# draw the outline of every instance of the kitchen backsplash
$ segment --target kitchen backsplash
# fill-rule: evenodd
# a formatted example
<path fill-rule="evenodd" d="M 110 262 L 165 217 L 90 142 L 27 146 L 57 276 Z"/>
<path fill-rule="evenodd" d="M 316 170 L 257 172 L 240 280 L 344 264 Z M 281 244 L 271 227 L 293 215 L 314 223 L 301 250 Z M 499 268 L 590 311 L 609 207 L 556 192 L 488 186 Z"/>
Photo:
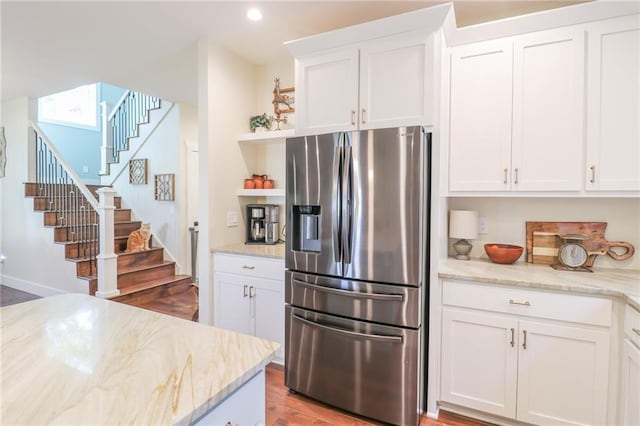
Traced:
<path fill-rule="evenodd" d="M 475 257 L 487 258 L 483 244 L 493 242 L 516 244 L 525 247 L 526 243 L 525 221 L 593 221 L 608 222 L 605 238 L 610 241 L 624 241 L 632 243 L 636 249 L 635 255 L 627 261 L 616 261 L 607 256 L 597 256 L 594 267 L 640 269 L 640 199 L 620 199 L 600 198 L 596 199 L 574 198 L 496 198 L 449 198 L 449 210 L 478 210 L 478 216 L 487 218 L 488 226 L 488 234 L 479 234 L 478 239 L 470 242 L 474 245 L 470 256 Z M 454 253 L 452 244 L 456 241 L 449 239 L 449 255 Z M 525 252 L 518 261 L 525 262 Z"/>

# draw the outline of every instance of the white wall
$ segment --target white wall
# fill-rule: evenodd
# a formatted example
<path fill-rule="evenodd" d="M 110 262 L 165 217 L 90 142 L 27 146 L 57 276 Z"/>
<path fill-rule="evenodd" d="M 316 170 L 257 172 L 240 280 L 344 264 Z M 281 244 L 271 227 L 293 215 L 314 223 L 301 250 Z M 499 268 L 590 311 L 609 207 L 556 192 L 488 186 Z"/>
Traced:
<path fill-rule="evenodd" d="M 188 108 L 183 112 L 180 104 L 174 104 L 173 108 L 166 115 L 132 158 L 147 158 L 147 173 L 148 183 L 144 185 L 134 185 L 129 183 L 129 177 L 127 172 L 121 173 L 113 183 L 114 188 L 122 198 L 123 208 L 131 208 L 135 219 L 150 223 L 154 240 L 159 242 L 164 246 L 166 251 L 165 256 L 176 261 L 178 272 L 183 273 L 189 273 L 188 252 L 188 229 L 186 214 L 187 197 L 186 188 L 186 175 L 181 124 L 185 121 L 184 116 L 195 115 L 193 108 Z M 154 175 L 171 173 L 175 175 L 175 201 L 161 201 L 155 200 L 154 191 Z"/>
<path fill-rule="evenodd" d="M 449 198 L 449 209 L 475 210 L 488 219 L 489 234 L 480 236 L 474 241 L 471 256 L 487 258 L 483 245 L 489 242 L 509 243 L 526 247 L 525 221 L 589 221 L 608 222 L 605 238 L 610 241 L 628 241 L 636 247 L 636 254 L 628 261 L 616 261 L 607 256 L 597 256 L 594 267 L 640 269 L 640 199 L 590 198 Z M 526 261 L 523 252 L 520 262 Z M 452 247 L 448 253 L 453 254 Z"/>
<path fill-rule="evenodd" d="M 241 227 L 226 227 L 226 214 L 230 211 L 241 212 L 241 202 L 235 193 L 249 172 L 237 140 L 239 135 L 248 131 L 248 118 L 252 115 L 255 96 L 255 67 L 223 48 L 207 41 L 201 41 L 198 46 L 198 68 L 199 72 L 198 91 L 200 178 L 199 182 L 201 219 L 199 257 L 200 303 L 200 322 L 213 324 L 213 307 L 212 256 L 209 250 L 215 246 L 243 242 L 245 230 Z"/>
<path fill-rule="evenodd" d="M 35 119 L 35 102 L 26 98 L 21 98 L 5 102 L 2 106 L 2 120 L 7 140 L 7 158 L 6 177 L 0 180 L 0 191 L 2 198 L 0 205 L 1 232 L 0 253 L 6 257 L 2 266 L 1 284 L 43 296 L 66 292 L 89 293 L 88 282 L 77 279 L 75 264 L 64 260 L 64 246 L 53 242 L 53 229 L 43 227 L 43 214 L 33 210 L 33 200 L 24 197 L 24 184 L 28 176 L 28 119 Z"/>

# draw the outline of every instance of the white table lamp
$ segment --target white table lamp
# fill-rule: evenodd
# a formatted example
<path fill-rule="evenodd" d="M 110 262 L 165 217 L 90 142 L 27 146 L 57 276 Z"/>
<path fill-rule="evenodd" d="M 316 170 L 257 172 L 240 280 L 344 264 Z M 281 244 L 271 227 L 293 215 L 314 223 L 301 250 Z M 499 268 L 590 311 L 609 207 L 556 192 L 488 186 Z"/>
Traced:
<path fill-rule="evenodd" d="M 456 254 L 455 258 L 461 260 L 470 260 L 469 254 L 473 246 L 466 240 L 472 240 L 477 238 L 478 218 L 478 214 L 476 211 L 456 210 L 451 210 L 449 218 L 449 237 L 459 239 L 454 245 L 454 247 Z"/>

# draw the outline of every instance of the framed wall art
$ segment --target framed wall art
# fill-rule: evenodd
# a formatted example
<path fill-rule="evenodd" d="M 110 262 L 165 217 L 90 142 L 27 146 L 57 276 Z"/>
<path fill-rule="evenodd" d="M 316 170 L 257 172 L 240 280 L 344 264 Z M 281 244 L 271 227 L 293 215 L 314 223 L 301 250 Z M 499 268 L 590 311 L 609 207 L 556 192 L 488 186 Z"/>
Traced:
<path fill-rule="evenodd" d="M 129 182 L 132 184 L 147 184 L 147 159 L 133 159 L 129 161 Z"/>
<path fill-rule="evenodd" d="M 155 200 L 162 201 L 174 201 L 175 197 L 175 174 L 158 174 L 154 176 L 154 186 Z"/>

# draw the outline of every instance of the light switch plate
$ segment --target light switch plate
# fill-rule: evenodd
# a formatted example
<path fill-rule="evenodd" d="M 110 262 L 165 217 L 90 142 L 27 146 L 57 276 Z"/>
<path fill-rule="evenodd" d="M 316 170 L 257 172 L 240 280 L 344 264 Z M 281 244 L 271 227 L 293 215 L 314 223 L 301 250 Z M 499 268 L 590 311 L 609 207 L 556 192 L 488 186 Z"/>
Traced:
<path fill-rule="evenodd" d="M 479 217 L 478 222 L 478 234 L 488 234 L 489 230 L 488 221 L 486 217 Z"/>
<path fill-rule="evenodd" d="M 88 173 L 89 171 L 89 167 L 86 165 L 84 165 L 83 168 L 83 173 Z"/>
<path fill-rule="evenodd" d="M 239 212 L 235 212 L 233 211 L 231 212 L 227 212 L 227 227 L 237 227 L 239 224 Z"/>

